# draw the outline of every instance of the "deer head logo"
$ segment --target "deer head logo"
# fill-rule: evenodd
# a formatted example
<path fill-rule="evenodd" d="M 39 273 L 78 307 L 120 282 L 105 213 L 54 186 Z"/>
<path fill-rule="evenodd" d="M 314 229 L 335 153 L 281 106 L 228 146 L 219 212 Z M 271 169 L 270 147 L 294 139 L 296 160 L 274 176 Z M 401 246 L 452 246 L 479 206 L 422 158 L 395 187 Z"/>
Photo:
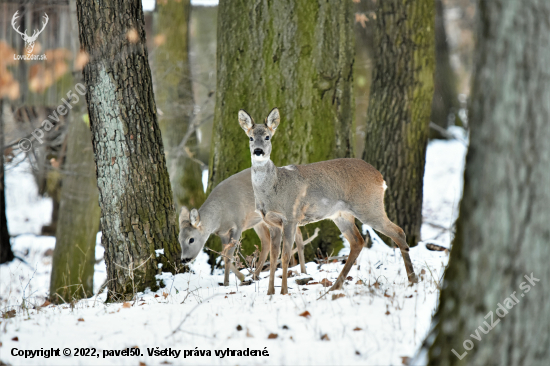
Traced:
<path fill-rule="evenodd" d="M 16 26 L 15 22 L 18 17 L 18 11 L 12 16 L 12 21 L 11 23 L 13 28 L 17 33 L 21 35 L 25 43 L 26 52 L 29 54 L 32 52 L 37 38 L 40 33 L 44 30 L 47 24 L 49 19 L 45 12 L 43 26 L 41 30 L 35 29 L 32 36 L 28 36 L 26 33 L 27 30 L 24 32 L 19 31 L 19 25 L 16 29 Z"/>

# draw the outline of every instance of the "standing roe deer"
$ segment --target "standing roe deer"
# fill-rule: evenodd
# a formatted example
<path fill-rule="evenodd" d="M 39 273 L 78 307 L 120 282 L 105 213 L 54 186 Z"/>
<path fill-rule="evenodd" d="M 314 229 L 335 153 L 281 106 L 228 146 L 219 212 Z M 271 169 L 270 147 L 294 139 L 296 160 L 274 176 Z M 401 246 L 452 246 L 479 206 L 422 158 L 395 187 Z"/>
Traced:
<path fill-rule="evenodd" d="M 182 207 L 179 219 L 180 230 L 179 241 L 182 251 L 181 260 L 185 263 L 195 259 L 212 233 L 218 235 L 222 241 L 225 267 L 224 280 L 224 286 L 229 286 L 230 268 L 242 282 L 245 277 L 241 272 L 237 270 L 232 262 L 234 251 L 243 231 L 253 228 L 260 238 L 262 250 L 254 274 L 254 279 L 258 279 L 261 270 L 269 252 L 272 235 L 280 241 L 281 236 L 278 228 L 272 229 L 273 234 L 270 234 L 270 229 L 262 220 L 261 216 L 255 212 L 254 197 L 251 180 L 251 169 L 246 169 L 230 177 L 217 185 L 199 210 L 193 209 L 189 212 L 186 207 Z M 296 241 L 302 273 L 306 273 L 303 247 L 317 236 L 317 232 L 304 242 L 299 228 L 296 234 Z M 271 263 L 277 263 L 277 257 L 272 256 Z"/>
<path fill-rule="evenodd" d="M 330 290 L 341 289 L 347 275 L 363 247 L 364 241 L 354 222 L 354 217 L 391 238 L 400 247 L 409 281 L 418 282 L 409 255 L 409 250 L 403 230 L 388 219 L 384 207 L 384 193 L 386 185 L 381 174 L 371 165 L 360 159 L 338 159 L 298 166 L 290 165 L 278 169 L 270 159 L 271 140 L 280 122 L 279 110 L 275 108 L 269 113 L 265 124 L 255 124 L 252 118 L 243 110 L 239 110 L 238 117 L 239 123 L 248 136 L 252 162 L 252 183 L 257 210 L 269 226 L 282 229 L 283 243 L 282 261 L 283 275 L 281 294 L 288 294 L 287 281 L 287 271 L 291 248 L 297 226 L 326 219 L 332 219 L 350 244 L 350 252 L 348 260 L 338 278 Z M 277 258 L 280 251 L 280 240 L 271 240 L 271 258 Z M 274 294 L 274 261 L 271 261 L 271 268 L 268 294 Z"/>

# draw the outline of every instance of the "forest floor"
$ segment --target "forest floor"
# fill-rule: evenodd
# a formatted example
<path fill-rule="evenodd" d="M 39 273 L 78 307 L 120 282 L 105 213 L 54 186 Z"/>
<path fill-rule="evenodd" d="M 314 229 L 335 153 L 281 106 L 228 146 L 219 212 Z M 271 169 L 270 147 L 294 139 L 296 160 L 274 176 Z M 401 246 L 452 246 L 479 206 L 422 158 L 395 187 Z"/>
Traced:
<path fill-rule="evenodd" d="M 148 291 L 138 294 L 136 301 L 124 304 L 104 304 L 106 293 L 69 305 L 40 307 L 48 294 L 54 238 L 34 235 L 51 215 L 51 201 L 37 197 L 37 190 L 27 165 L 21 164 L 6 171 L 6 182 L 9 228 L 15 236 L 12 246 L 16 255 L 24 259 L 28 265 L 17 260 L 0 266 L 0 312 L 15 311 L 14 317 L 0 319 L 0 361 L 14 365 L 92 365 L 225 364 L 317 364 L 400 365 L 415 353 L 428 330 L 437 303 L 440 282 L 449 257 L 448 252 L 427 250 L 426 244 L 433 243 L 449 248 L 452 234 L 450 229 L 456 217 L 461 193 L 465 145 L 457 140 L 431 142 L 428 147 L 425 177 L 422 242 L 410 252 L 414 267 L 421 280 L 417 285 L 408 286 L 400 252 L 386 247 L 376 236 L 372 248 L 362 250 L 359 267 L 354 265 L 343 291 L 327 293 L 320 281 L 334 281 L 343 267 L 341 263 L 307 264 L 307 274 L 289 278 L 290 296 L 267 296 L 268 272 L 262 273 L 263 279 L 249 286 L 238 286 L 232 274 L 230 287 L 218 286 L 223 280 L 223 271 L 211 272 L 204 252 L 191 265 L 194 273 L 159 275 L 166 286 L 155 293 Z M 28 358 L 13 355 L 14 350 L 60 349 L 61 356 Z M 106 278 L 105 263 L 101 261 L 95 266 L 94 283 L 96 291 Z M 316 284 L 300 286 L 294 280 L 310 276 Z M 110 355 L 130 347 L 137 356 Z M 249 349 L 249 355 L 233 355 L 226 350 L 243 351 Z M 96 258 L 103 258 L 103 248 L 97 244 Z M 148 354 L 164 350 L 173 352 L 166 356 Z M 281 279 L 276 277 L 276 285 L 280 285 Z M 71 356 L 62 355 L 69 350 Z"/>

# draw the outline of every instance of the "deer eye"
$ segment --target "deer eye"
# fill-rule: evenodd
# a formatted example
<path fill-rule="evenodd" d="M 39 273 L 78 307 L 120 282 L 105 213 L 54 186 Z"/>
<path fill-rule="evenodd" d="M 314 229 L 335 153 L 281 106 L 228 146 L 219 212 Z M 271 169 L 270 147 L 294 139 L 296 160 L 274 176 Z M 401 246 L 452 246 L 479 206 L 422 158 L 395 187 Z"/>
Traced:
<path fill-rule="evenodd" d="M 265 140 L 269 140 L 270 139 L 268 135 L 267 137 L 266 135 Z"/>
<path fill-rule="evenodd" d="M 189 241 L 190 245 L 191 244 L 194 242 L 194 238 L 190 238 Z"/>
<path fill-rule="evenodd" d="M 250 137 L 250 141 L 253 141 L 254 140 L 253 137 Z"/>

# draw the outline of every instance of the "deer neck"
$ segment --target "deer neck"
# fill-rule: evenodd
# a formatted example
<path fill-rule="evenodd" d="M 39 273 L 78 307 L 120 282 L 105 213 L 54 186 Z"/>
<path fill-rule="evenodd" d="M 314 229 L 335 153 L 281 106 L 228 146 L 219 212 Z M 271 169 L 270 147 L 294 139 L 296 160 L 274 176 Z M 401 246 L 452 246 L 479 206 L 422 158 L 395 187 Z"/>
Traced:
<path fill-rule="evenodd" d="M 254 188 L 255 193 L 257 194 L 261 192 L 267 192 L 275 186 L 278 178 L 277 175 L 277 168 L 273 162 L 268 158 L 268 159 L 260 161 L 252 159 L 252 172 L 251 176 L 252 180 L 252 184 Z"/>

